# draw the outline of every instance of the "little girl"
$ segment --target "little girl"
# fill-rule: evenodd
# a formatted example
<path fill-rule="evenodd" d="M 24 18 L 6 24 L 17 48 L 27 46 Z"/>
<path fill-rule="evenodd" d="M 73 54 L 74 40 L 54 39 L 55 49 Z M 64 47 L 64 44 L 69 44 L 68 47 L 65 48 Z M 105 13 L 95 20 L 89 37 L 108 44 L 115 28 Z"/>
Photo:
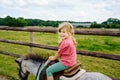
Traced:
<path fill-rule="evenodd" d="M 55 60 L 59 58 L 60 58 L 59 62 L 52 65 L 47 68 L 46 72 L 47 76 L 47 80 L 54 80 L 53 75 L 53 73 L 61 71 L 73 66 L 76 64 L 76 42 L 74 38 L 74 31 L 73 27 L 70 23 L 66 22 L 64 22 L 60 24 L 58 28 L 58 34 L 60 37 L 60 42 L 58 46 L 58 52 L 54 55 L 56 56 L 51 56 L 50 55 L 49 60 Z"/>

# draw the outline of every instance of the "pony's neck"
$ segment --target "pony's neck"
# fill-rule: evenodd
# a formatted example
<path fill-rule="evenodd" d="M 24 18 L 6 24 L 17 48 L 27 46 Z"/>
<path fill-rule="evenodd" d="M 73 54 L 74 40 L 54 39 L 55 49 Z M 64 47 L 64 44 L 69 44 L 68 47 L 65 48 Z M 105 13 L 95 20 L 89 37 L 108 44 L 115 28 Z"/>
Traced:
<path fill-rule="evenodd" d="M 32 60 L 27 60 L 23 61 L 23 63 L 24 64 L 27 71 L 31 73 L 35 76 L 37 75 L 37 72 L 40 65 L 44 63 L 43 62 L 39 62 Z"/>

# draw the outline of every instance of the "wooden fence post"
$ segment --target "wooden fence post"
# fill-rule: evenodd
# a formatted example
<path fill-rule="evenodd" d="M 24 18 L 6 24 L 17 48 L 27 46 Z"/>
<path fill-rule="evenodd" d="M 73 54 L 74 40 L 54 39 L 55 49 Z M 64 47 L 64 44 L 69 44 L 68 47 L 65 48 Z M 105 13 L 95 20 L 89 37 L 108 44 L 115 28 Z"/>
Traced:
<path fill-rule="evenodd" d="M 33 32 L 30 32 L 30 43 L 33 43 Z M 32 46 L 30 46 L 30 53 L 32 53 Z"/>

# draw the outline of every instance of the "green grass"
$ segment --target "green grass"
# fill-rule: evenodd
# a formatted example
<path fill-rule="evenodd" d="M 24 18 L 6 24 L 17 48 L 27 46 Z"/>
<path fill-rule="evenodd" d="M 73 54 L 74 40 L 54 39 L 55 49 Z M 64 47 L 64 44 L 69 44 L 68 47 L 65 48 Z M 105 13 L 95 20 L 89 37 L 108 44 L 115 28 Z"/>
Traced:
<path fill-rule="evenodd" d="M 90 51 L 101 52 L 105 53 L 110 54 L 120 55 L 120 37 L 106 36 L 81 35 L 75 35 L 76 41 L 78 42 L 77 46 L 77 50 L 83 50 Z M 91 71 L 100 72 L 105 74 L 111 77 L 113 77 L 120 78 L 120 61 L 106 59 L 94 57 L 87 56 L 81 55 L 77 55 L 77 60 L 78 62 L 82 63 L 82 68 L 86 69 L 87 71 Z M 8 56 L 0 54 L 0 75 L 6 76 L 11 80 L 17 80 L 18 76 L 17 75 L 18 73 L 17 68 L 17 64 L 14 62 L 15 58 Z M 57 34 L 47 33 L 40 33 L 38 32 L 33 34 L 34 36 L 34 43 L 44 44 L 46 45 L 57 46 L 58 42 L 58 36 Z M 29 33 L 27 32 L 23 32 L 17 31 L 19 32 L 13 31 L 0 31 L 0 39 L 13 40 L 21 41 L 24 42 L 28 42 L 29 40 Z M 0 42 L 0 50 L 6 51 L 17 54 L 24 55 L 28 53 L 29 53 L 29 47 L 25 46 L 18 45 L 5 43 Z M 33 48 L 33 52 L 35 53 L 44 54 L 54 55 L 54 54 L 56 51 L 49 50 L 36 48 Z M 35 77 L 32 75 L 30 75 L 29 80 L 34 80 Z"/>
<path fill-rule="evenodd" d="M 102 52 L 107 53 L 120 55 L 120 37 L 105 36 L 99 36 L 85 35 L 79 35 L 81 36 L 77 35 L 75 36 L 78 43 L 77 49 L 91 51 Z"/>

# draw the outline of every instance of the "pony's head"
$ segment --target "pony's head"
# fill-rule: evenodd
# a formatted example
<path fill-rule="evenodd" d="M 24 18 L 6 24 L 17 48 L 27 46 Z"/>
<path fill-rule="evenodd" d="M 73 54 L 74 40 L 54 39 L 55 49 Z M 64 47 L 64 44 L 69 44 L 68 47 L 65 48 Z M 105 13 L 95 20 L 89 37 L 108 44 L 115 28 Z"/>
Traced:
<path fill-rule="evenodd" d="M 42 55 L 36 54 L 28 54 L 26 55 L 16 59 L 15 61 L 18 65 L 17 70 L 18 68 L 18 73 L 19 79 L 17 80 L 27 80 L 28 76 L 30 72 L 30 68 L 32 68 L 32 65 L 29 69 L 28 66 L 31 66 L 29 64 L 29 60 L 33 60 L 37 62 L 42 62 L 48 59 L 46 58 L 48 57 L 44 58 L 46 57 L 42 57 Z M 35 62 L 31 62 L 33 61 L 30 62 L 35 64 Z M 36 64 L 37 64 L 37 63 L 36 62 Z M 36 72 L 37 72 L 37 71 L 36 70 Z"/>
<path fill-rule="evenodd" d="M 22 59 L 23 58 L 19 58 L 14 61 L 18 64 L 17 71 L 18 69 L 18 76 L 19 76 L 18 80 L 27 80 L 29 72 L 28 73 L 27 69 L 24 68 L 26 67 L 22 65 L 26 65 L 25 64 Z"/>

